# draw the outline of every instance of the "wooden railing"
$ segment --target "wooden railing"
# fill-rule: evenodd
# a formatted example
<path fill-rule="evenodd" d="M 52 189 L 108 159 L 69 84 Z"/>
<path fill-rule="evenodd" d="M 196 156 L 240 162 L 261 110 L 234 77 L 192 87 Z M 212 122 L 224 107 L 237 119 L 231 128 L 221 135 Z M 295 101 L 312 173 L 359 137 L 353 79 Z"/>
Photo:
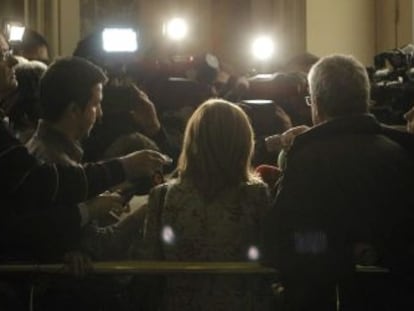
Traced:
<path fill-rule="evenodd" d="M 277 270 L 263 266 L 258 263 L 244 262 L 182 262 L 160 261 L 115 261 L 111 262 L 96 262 L 92 264 L 93 268 L 93 273 L 98 274 L 180 274 L 184 273 L 189 274 L 276 274 Z M 2 264 L 0 267 L 0 274 L 9 273 L 46 273 L 50 274 L 61 273 L 68 273 L 65 264 Z"/>
<path fill-rule="evenodd" d="M 98 274 L 190 274 L 278 274 L 277 270 L 272 268 L 266 267 L 258 263 L 248 262 L 183 262 L 161 261 L 111 261 L 109 262 L 96 262 L 92 264 L 93 269 L 93 273 Z M 68 272 L 64 264 L 61 263 L 57 264 L 0 264 L 0 274 L 9 273 L 23 273 L 30 272 L 54 274 L 64 273 Z M 356 271 L 363 273 L 388 273 L 389 269 L 375 266 L 356 266 Z"/>

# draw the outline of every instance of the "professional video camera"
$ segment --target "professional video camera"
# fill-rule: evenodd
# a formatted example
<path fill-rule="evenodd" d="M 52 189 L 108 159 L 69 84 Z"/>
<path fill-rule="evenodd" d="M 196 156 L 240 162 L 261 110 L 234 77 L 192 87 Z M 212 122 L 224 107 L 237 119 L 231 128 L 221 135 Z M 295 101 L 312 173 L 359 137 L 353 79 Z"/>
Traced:
<path fill-rule="evenodd" d="M 371 108 L 371 112 L 375 114 L 380 121 L 389 124 L 401 124 L 405 123 L 403 116 L 404 113 L 407 112 L 414 103 L 414 45 L 410 44 L 401 48 L 380 53 L 374 57 L 374 68 L 368 69 L 371 82 L 371 97 L 374 102 Z"/>

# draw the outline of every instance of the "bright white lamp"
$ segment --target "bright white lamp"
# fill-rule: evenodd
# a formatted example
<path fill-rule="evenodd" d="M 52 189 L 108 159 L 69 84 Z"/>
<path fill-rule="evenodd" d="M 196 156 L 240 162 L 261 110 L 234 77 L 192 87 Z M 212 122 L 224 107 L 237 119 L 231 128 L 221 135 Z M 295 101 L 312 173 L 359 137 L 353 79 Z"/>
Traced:
<path fill-rule="evenodd" d="M 137 33 L 134 29 L 130 28 L 105 28 L 102 33 L 103 49 L 107 52 L 135 52 L 138 48 Z"/>
<path fill-rule="evenodd" d="M 273 55 L 275 51 L 275 44 L 271 37 L 267 36 L 260 36 L 255 39 L 252 44 L 252 52 L 255 58 L 262 61 L 269 60 Z"/>
<path fill-rule="evenodd" d="M 172 40 L 176 41 L 180 41 L 184 39 L 187 36 L 188 32 L 188 25 L 186 21 L 182 18 L 174 18 L 167 22 L 164 26 L 164 34 Z"/>

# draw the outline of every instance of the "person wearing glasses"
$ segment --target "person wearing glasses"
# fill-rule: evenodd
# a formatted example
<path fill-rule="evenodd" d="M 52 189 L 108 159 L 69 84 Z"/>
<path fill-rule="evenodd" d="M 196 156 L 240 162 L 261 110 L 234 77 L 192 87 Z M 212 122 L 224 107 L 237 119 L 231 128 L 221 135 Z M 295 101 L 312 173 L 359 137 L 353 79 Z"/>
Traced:
<path fill-rule="evenodd" d="M 353 310 L 364 306 L 354 279 L 355 252 L 368 248 L 373 255 L 369 263 L 387 267 L 396 275 L 409 272 L 413 257 L 409 250 L 413 243 L 414 200 L 412 194 L 414 187 L 414 136 L 382 125 L 368 111 L 370 92 L 369 80 L 364 66 L 352 56 L 332 55 L 321 59 L 311 69 L 309 75 L 310 96 L 308 100 L 312 114 L 313 126 L 295 137 L 286 155 L 286 162 L 272 209 L 265 219 L 264 241 L 266 258 L 264 262 L 279 268 L 289 310 L 336 310 L 338 301 Z M 396 300 L 407 302 L 408 296 Z"/>
<path fill-rule="evenodd" d="M 16 76 L 14 70 L 14 66 L 18 63 L 17 59 L 12 56 L 12 52 L 4 36 L 0 34 L 0 100 L 1 102 L 17 88 L 17 81 Z"/>

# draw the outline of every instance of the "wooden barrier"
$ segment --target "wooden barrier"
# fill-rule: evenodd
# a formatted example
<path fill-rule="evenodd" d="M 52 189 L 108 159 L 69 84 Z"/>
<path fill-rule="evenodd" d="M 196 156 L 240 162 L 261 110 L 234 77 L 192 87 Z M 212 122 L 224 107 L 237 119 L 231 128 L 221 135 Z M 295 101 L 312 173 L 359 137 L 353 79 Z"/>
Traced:
<path fill-rule="evenodd" d="M 96 262 L 92 264 L 94 274 L 183 274 L 181 273 L 190 274 L 277 274 L 277 270 L 263 266 L 258 263 L 244 262 L 182 262 L 160 261 L 118 261 L 114 262 Z M 11 273 L 43 273 L 52 274 L 67 273 L 67 267 L 63 264 L 4 264 L 0 266 L 0 274 Z"/>
<path fill-rule="evenodd" d="M 96 262 L 92 264 L 93 269 L 93 273 L 98 274 L 190 274 L 278 274 L 277 270 L 272 268 L 266 267 L 258 263 L 246 262 L 187 262 L 155 261 L 109 261 L 107 262 Z M 61 273 L 68 273 L 67 268 L 63 263 L 57 264 L 4 264 L 0 265 L 0 273 L 46 273 L 50 274 Z M 372 266 L 356 266 L 356 271 L 360 273 L 389 273 L 388 269 L 382 267 Z"/>

